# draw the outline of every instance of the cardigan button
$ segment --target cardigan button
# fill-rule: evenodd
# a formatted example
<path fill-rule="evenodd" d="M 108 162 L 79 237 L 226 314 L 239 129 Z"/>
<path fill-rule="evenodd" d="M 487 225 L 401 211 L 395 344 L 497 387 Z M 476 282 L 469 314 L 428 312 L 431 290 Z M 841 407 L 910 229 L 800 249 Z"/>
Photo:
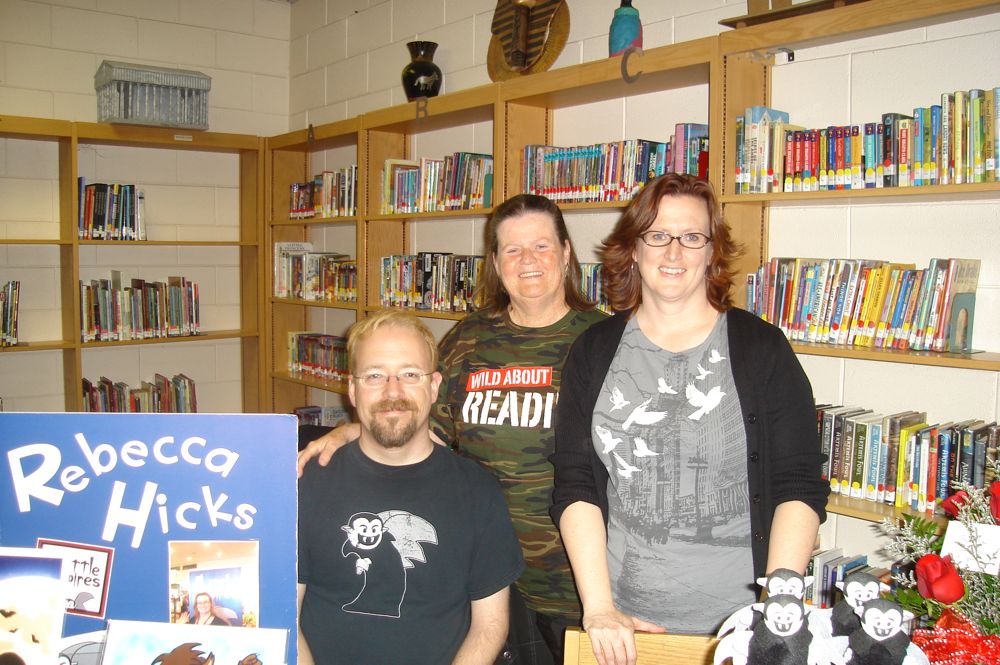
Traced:
<path fill-rule="evenodd" d="M 751 499 L 753 503 L 758 504 L 756 503 L 760 503 L 761 499 L 760 495 L 758 494 L 754 494 Z"/>
<path fill-rule="evenodd" d="M 752 425 L 756 423 L 757 422 L 757 418 L 756 414 L 750 413 L 747 418 L 747 422 Z"/>
<path fill-rule="evenodd" d="M 757 452 L 754 452 L 749 455 L 750 462 L 756 462 L 759 460 L 759 456 Z"/>
<path fill-rule="evenodd" d="M 753 533 L 753 538 L 757 541 L 763 541 L 764 539 L 763 535 L 758 531 Z"/>

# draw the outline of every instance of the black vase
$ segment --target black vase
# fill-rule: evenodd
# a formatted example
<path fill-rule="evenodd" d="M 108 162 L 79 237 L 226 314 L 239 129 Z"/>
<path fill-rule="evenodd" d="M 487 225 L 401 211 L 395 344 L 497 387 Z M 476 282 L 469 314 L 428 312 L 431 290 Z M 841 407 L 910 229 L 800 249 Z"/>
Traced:
<path fill-rule="evenodd" d="M 415 41 L 407 43 L 412 61 L 403 68 L 401 77 L 403 89 L 409 101 L 423 97 L 435 97 L 439 92 L 442 81 L 442 74 L 440 69 L 432 60 L 433 56 L 438 44 L 430 41 Z"/>

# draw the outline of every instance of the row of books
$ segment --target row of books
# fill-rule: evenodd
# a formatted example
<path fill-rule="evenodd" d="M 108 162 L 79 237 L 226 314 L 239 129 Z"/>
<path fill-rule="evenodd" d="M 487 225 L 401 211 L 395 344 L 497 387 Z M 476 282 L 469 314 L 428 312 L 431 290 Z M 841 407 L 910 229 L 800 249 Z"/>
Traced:
<path fill-rule="evenodd" d="M 381 260 L 379 303 L 381 307 L 400 307 L 443 312 L 471 312 L 475 307 L 475 290 L 484 259 L 480 256 L 433 252 L 421 252 L 417 254 L 385 256 Z"/>
<path fill-rule="evenodd" d="M 581 275 L 581 291 L 586 299 L 595 304 L 599 310 L 611 314 L 611 309 L 607 299 L 604 287 L 603 270 L 603 265 L 600 263 L 580 263 Z"/>
<path fill-rule="evenodd" d="M 693 123 L 677 123 L 673 138 L 664 142 L 641 139 L 629 139 L 622 141 L 570 147 L 560 147 L 548 145 L 526 145 L 522 153 L 521 172 L 524 192 L 545 196 L 559 202 L 628 201 L 651 179 L 668 172 L 687 173 L 704 177 L 707 173 L 708 145 L 708 125 Z"/>
<path fill-rule="evenodd" d="M 328 406 L 308 405 L 293 409 L 293 414 L 297 417 L 299 425 L 315 425 L 329 427 L 334 427 L 351 422 L 349 414 L 345 408 L 341 406 Z"/>
<path fill-rule="evenodd" d="M 342 216 L 353 216 L 357 214 L 357 166 L 354 165 L 335 170 L 326 170 L 314 176 L 311 181 L 290 184 L 289 219 L 298 219 L 318 217 L 323 218 Z"/>
<path fill-rule="evenodd" d="M 817 424 L 823 451 L 828 457 L 823 467 L 823 477 L 829 480 L 833 493 L 932 514 L 942 500 L 952 493 L 953 482 L 963 481 L 978 487 L 985 487 L 994 477 L 992 465 L 996 463 L 1000 426 L 980 419 L 937 423 L 928 422 L 927 413 L 910 410 L 892 414 L 877 413 L 870 409 L 855 406 L 819 405 L 817 409 Z"/>
<path fill-rule="evenodd" d="M 94 382 L 84 378 L 82 382 L 83 406 L 85 412 L 148 413 L 197 413 L 196 389 L 194 380 L 183 374 L 178 374 L 169 379 L 164 375 L 156 373 L 152 382 L 142 381 L 140 387 L 134 388 L 121 381 L 116 382 L 102 376 L 98 381 Z"/>
<path fill-rule="evenodd" d="M 831 608 L 844 596 L 837 584 L 843 582 L 848 574 L 863 572 L 869 573 L 887 584 L 891 582 L 891 573 L 887 569 L 869 565 L 867 555 L 844 555 L 842 548 L 836 547 L 828 549 L 814 551 L 807 565 L 806 576 L 813 578 L 812 583 L 805 588 L 804 603 L 820 609 Z"/>
<path fill-rule="evenodd" d="M 0 291 L 0 347 L 15 346 L 18 342 L 18 311 L 20 280 L 13 280 L 5 283 Z"/>
<path fill-rule="evenodd" d="M 146 240 L 145 195 L 135 184 L 107 183 L 86 183 L 86 178 L 81 175 L 78 179 L 78 238 L 90 240 L 113 240 L 136 241 Z"/>
<path fill-rule="evenodd" d="M 289 332 L 288 337 L 288 370 L 296 374 L 304 374 L 325 380 L 342 381 L 346 382 L 349 375 L 347 356 L 346 338 L 315 332 Z"/>
<path fill-rule="evenodd" d="M 860 347 L 963 352 L 970 352 L 976 294 L 981 264 L 979 259 L 933 258 L 926 269 L 916 269 L 914 264 L 862 259 L 820 259 L 775 257 L 746 278 L 747 309 L 779 327 L 792 341 L 846 344 Z"/>
<path fill-rule="evenodd" d="M 169 276 L 166 282 L 132 279 L 129 285 L 124 285 L 120 271 L 112 269 L 110 279 L 91 280 L 89 284 L 80 279 L 81 307 L 81 341 L 116 341 L 196 335 L 201 332 L 200 313 L 200 298 L 198 285 L 181 276 Z"/>
<path fill-rule="evenodd" d="M 336 252 L 314 252 L 312 242 L 279 242 L 274 244 L 274 294 L 278 297 L 330 302 L 357 302 L 357 263 L 347 255 Z"/>
<path fill-rule="evenodd" d="M 911 114 L 893 112 L 883 113 L 875 121 L 852 125 L 808 128 L 790 123 L 789 113 L 763 106 L 748 107 L 736 120 L 735 193 L 755 193 L 855 189 L 991 182 L 1000 180 L 998 157 L 1000 153 L 1000 108 L 997 104 L 999 87 L 942 93 L 940 104 L 914 108 Z"/>
<path fill-rule="evenodd" d="M 492 207 L 493 171 L 493 155 L 467 152 L 456 152 L 441 159 L 422 158 L 418 160 L 398 159 L 387 159 L 384 164 L 383 175 L 381 209 L 382 214 L 417 213 Z"/>

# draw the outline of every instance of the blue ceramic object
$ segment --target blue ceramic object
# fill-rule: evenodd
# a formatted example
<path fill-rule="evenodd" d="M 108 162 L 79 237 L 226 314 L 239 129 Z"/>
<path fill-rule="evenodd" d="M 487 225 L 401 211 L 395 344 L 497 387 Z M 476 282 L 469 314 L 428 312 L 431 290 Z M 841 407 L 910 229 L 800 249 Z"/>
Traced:
<path fill-rule="evenodd" d="M 609 33 L 609 56 L 619 55 L 631 46 L 642 47 L 642 27 L 638 10 L 632 7 L 632 0 L 621 0 L 621 6 L 615 10 Z"/>

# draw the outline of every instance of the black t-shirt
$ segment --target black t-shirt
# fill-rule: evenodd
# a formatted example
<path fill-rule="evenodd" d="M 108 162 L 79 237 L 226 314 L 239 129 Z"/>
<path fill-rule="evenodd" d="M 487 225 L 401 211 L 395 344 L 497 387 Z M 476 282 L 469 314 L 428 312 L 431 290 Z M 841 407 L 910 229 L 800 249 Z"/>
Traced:
<path fill-rule="evenodd" d="M 382 465 L 364 456 L 356 440 L 337 452 L 327 467 L 309 464 L 299 484 L 298 581 L 307 586 L 299 622 L 317 664 L 381 665 L 450 663 L 469 630 L 471 601 L 488 597 L 515 581 L 524 566 L 519 546 L 498 482 L 479 466 L 438 445 L 423 462 L 400 467 Z"/>

